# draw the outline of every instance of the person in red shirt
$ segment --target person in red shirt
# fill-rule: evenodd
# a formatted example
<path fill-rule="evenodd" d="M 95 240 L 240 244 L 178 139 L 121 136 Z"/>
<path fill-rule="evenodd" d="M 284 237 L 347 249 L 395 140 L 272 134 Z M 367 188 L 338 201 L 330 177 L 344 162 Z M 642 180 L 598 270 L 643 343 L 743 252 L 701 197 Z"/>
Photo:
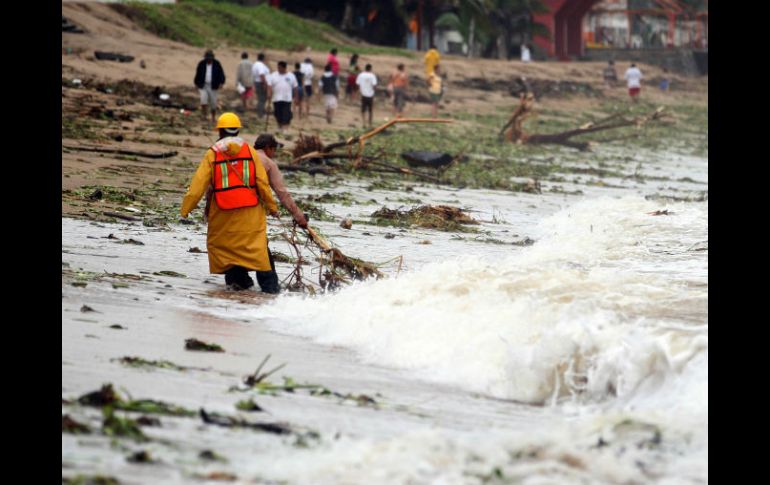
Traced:
<path fill-rule="evenodd" d="M 332 48 L 327 58 L 327 63 L 332 65 L 332 72 L 334 76 L 339 76 L 339 68 L 340 70 L 339 62 L 337 58 L 337 48 Z"/>

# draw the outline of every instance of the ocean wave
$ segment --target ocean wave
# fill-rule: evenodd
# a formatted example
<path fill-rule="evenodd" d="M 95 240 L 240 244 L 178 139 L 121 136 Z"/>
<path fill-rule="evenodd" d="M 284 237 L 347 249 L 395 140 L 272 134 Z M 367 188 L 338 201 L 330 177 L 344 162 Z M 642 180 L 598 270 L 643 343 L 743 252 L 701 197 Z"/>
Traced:
<path fill-rule="evenodd" d="M 600 402 L 610 397 L 624 398 L 659 387 L 672 375 L 679 375 L 690 360 L 707 350 L 707 264 L 708 204 L 678 204 L 667 207 L 669 214 L 653 215 L 660 205 L 635 196 L 617 199 L 603 198 L 579 202 L 544 220 L 538 228 L 537 244 L 497 261 L 471 256 L 430 264 L 396 278 L 354 285 L 335 294 L 312 298 L 283 297 L 259 312 L 278 331 L 310 337 L 321 343 L 353 347 L 366 362 L 409 370 L 416 378 L 448 384 L 470 391 L 528 403 L 566 402 Z M 694 252 L 687 249 L 705 240 L 707 250 Z"/>

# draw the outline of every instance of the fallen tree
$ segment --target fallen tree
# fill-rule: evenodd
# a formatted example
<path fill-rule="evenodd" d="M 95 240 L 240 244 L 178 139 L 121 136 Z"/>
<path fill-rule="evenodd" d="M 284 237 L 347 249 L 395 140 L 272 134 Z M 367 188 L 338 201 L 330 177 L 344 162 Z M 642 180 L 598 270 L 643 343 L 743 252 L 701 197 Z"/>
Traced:
<path fill-rule="evenodd" d="M 380 133 L 397 123 L 413 123 L 417 122 L 436 123 L 449 123 L 453 121 L 448 119 L 422 118 L 396 118 L 363 134 L 324 146 L 318 136 L 307 136 L 301 135 L 291 152 L 293 159 L 289 164 L 280 165 L 280 169 L 307 171 L 311 173 L 329 173 L 316 169 L 300 168 L 302 163 L 315 162 L 342 168 L 342 164 L 330 164 L 329 159 L 343 159 L 353 162 L 348 167 L 354 169 L 366 169 L 377 172 L 386 172 L 406 174 L 434 182 L 440 183 L 440 179 L 436 177 L 413 169 L 387 163 L 382 161 L 383 153 L 373 156 L 364 156 L 363 151 L 367 140 Z M 345 147 L 346 151 L 334 151 Z M 358 146 L 354 154 L 353 146 Z"/>
<path fill-rule="evenodd" d="M 529 117 L 535 114 L 534 107 L 534 96 L 530 93 L 520 95 L 520 102 L 509 119 L 499 132 L 499 139 L 518 144 L 557 144 L 574 148 L 583 151 L 588 150 L 594 142 L 588 141 L 575 141 L 570 139 L 576 136 L 603 131 L 624 127 L 635 126 L 639 128 L 648 123 L 658 121 L 666 116 L 663 106 L 658 108 L 650 114 L 629 119 L 624 117 L 622 113 L 616 113 L 598 121 L 586 123 L 574 129 L 552 134 L 527 134 L 523 128 L 523 122 Z"/>
<path fill-rule="evenodd" d="M 425 118 L 395 118 L 364 134 L 348 138 L 347 140 L 327 145 L 322 148 L 302 154 L 295 153 L 295 158 L 291 163 L 297 163 L 305 159 L 322 158 L 327 155 L 335 149 L 343 147 L 350 147 L 357 144 L 358 148 L 355 157 L 358 161 L 361 159 L 364 146 L 367 140 L 385 130 L 396 123 L 413 123 L 417 122 L 438 123 L 450 123 L 454 120 L 447 119 Z"/>

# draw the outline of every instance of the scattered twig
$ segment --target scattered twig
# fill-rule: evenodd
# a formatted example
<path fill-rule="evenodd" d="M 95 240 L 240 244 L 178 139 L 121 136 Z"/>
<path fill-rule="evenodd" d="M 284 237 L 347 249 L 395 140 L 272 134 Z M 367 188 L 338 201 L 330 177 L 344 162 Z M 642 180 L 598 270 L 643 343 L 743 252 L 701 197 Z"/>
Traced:
<path fill-rule="evenodd" d="M 177 151 L 164 152 L 160 153 L 151 153 L 118 149 L 110 149 L 93 147 L 75 146 L 68 146 L 62 145 L 62 148 L 71 150 L 91 152 L 104 153 L 137 156 L 156 159 L 168 158 L 178 155 Z"/>

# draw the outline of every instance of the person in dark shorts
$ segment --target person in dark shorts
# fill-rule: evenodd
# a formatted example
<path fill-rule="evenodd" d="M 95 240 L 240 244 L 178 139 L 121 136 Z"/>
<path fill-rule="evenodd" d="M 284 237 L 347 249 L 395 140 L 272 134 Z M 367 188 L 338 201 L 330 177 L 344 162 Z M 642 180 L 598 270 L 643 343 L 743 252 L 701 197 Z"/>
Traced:
<path fill-rule="evenodd" d="M 361 97 L 361 109 L 362 123 L 366 126 L 365 114 L 368 110 L 368 125 L 372 127 L 373 109 L 375 91 L 375 87 L 377 84 L 377 78 L 372 72 L 372 67 L 370 63 L 365 66 L 365 71 L 358 75 L 355 83 L 360 87 Z"/>
<path fill-rule="evenodd" d="M 293 73 L 287 71 L 287 63 L 281 60 L 278 64 L 278 70 L 270 74 L 267 78 L 267 82 L 268 96 L 270 96 L 273 103 L 274 113 L 275 118 L 279 126 L 279 131 L 283 132 L 290 125 L 292 118 L 292 112 L 291 108 L 298 85 L 297 81 Z"/>
<path fill-rule="evenodd" d="M 313 83 L 314 71 L 312 61 L 310 58 L 306 58 L 303 63 L 300 64 L 300 69 L 303 74 L 304 94 L 301 106 L 304 108 L 300 110 L 300 112 L 304 111 L 306 119 L 309 115 L 310 101 L 313 95 Z"/>
<path fill-rule="evenodd" d="M 304 95 L 303 82 L 304 74 L 301 70 L 300 63 L 296 62 L 295 65 L 295 69 L 293 73 L 297 82 L 297 86 L 295 90 L 296 94 L 295 93 L 296 104 L 297 105 L 293 107 L 299 112 L 299 118 L 302 118 L 302 108 Z"/>
<path fill-rule="evenodd" d="M 392 74 L 388 86 L 390 92 L 392 92 L 394 99 L 394 116 L 398 117 L 403 115 L 404 108 L 406 100 L 406 92 L 408 85 L 408 76 L 405 71 L 405 65 L 402 63 L 397 65 L 397 70 Z"/>

